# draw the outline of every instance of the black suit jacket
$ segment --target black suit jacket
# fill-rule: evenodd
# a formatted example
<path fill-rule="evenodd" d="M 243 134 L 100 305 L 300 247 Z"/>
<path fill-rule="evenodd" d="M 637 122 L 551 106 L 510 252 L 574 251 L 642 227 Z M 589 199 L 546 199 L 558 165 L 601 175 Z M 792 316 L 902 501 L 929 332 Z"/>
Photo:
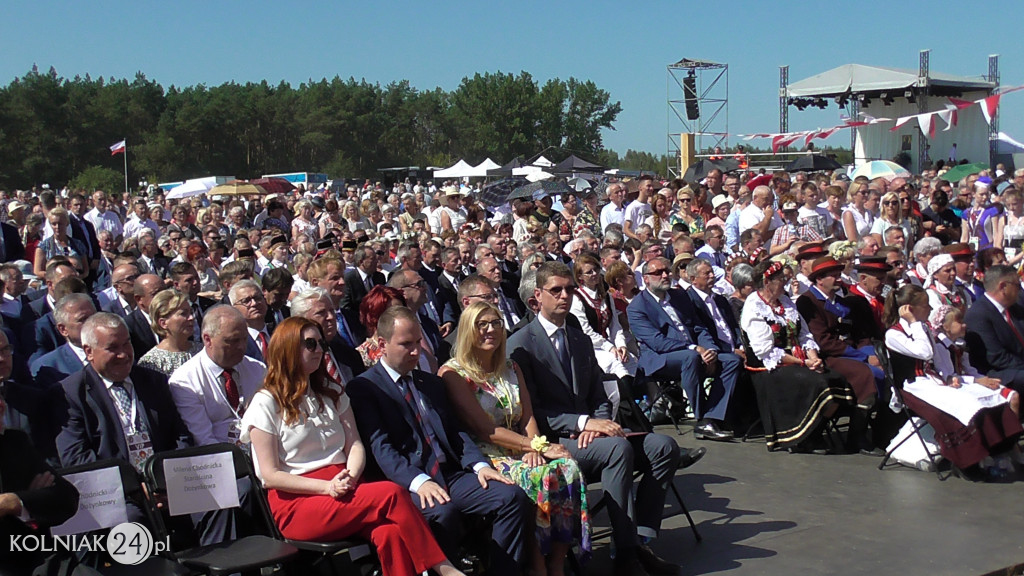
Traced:
<path fill-rule="evenodd" d="M 457 289 L 453 283 L 442 272 L 438 276 L 438 288 L 436 292 L 438 298 L 441 302 L 446 310 L 451 309 L 457 316 L 461 314 L 461 304 L 459 301 Z M 457 277 L 457 281 L 461 282 L 466 277 L 460 273 Z"/>
<path fill-rule="evenodd" d="M 49 303 L 49 299 L 47 297 L 47 291 L 43 289 L 42 297 L 32 299 L 30 296 L 30 307 L 33 314 L 37 319 L 52 311 L 52 308 Z"/>
<path fill-rule="evenodd" d="M 132 346 L 135 354 L 135 360 L 136 362 L 147 352 L 159 343 L 151 327 L 140 308 L 136 308 L 133 312 L 126 317 L 125 321 L 129 329 Z"/>
<path fill-rule="evenodd" d="M 278 324 L 274 309 L 268 308 L 268 310 L 265 319 L 266 326 L 268 333 L 272 334 Z M 280 310 L 282 317 L 282 321 L 290 317 L 290 307 L 286 306 L 282 306 Z"/>
<path fill-rule="evenodd" d="M 2 242 L 0 242 L 0 262 L 9 262 L 26 259 L 26 251 L 16 227 L 6 223 L 0 223 L 0 235 L 2 235 Z"/>
<path fill-rule="evenodd" d="M 341 364 L 348 367 L 352 371 L 353 375 L 358 376 L 364 372 L 366 368 L 358 351 L 353 348 L 348 346 L 341 337 L 336 335 L 328 344 L 336 360 Z"/>
<path fill-rule="evenodd" d="M 428 474 L 426 448 L 419 433 L 413 408 L 405 400 L 398 387 L 379 362 L 349 384 L 348 391 L 361 437 L 379 468 L 388 479 L 407 489 L 419 474 Z M 468 434 L 461 429 L 451 413 L 444 382 L 437 376 L 414 369 L 410 375 L 426 406 L 426 417 L 437 436 L 447 460 L 446 466 L 455 469 L 471 470 L 475 463 L 489 463 Z"/>
<path fill-rule="evenodd" d="M 12 515 L 0 519 L 0 564 L 18 574 L 22 566 L 33 562 L 34 557 L 23 551 L 10 552 L 11 536 L 47 533 L 47 528 L 63 523 L 77 512 L 79 499 L 78 491 L 46 463 L 42 457 L 35 449 L 26 434 L 22 430 L 8 429 L 0 437 L 0 493 L 13 492 L 20 500 L 33 521 L 39 524 L 39 528 L 32 528 Z M 45 471 L 54 476 L 53 485 L 33 490 L 29 487 L 34 478 Z"/>
<path fill-rule="evenodd" d="M 31 352 L 29 358 L 30 363 L 66 343 L 65 338 L 57 331 L 53 312 L 49 312 L 34 322 L 34 339 L 35 347 Z"/>
<path fill-rule="evenodd" d="M 343 293 L 340 306 L 358 312 L 359 305 L 369 292 L 363 282 L 358 270 L 354 269 L 345 270 L 344 277 L 345 285 L 343 289 Z M 376 271 L 370 275 L 373 286 L 378 286 L 385 285 L 386 281 L 382 273 Z"/>
<path fill-rule="evenodd" d="M 62 466 L 72 466 L 109 458 L 115 458 L 128 461 L 130 457 L 117 411 L 103 381 L 93 367 L 90 365 L 62 381 L 67 408 L 62 430 L 57 438 L 57 447 Z M 134 392 L 144 411 L 148 423 L 153 449 L 157 452 L 173 450 L 191 445 L 192 440 L 178 413 L 169 389 L 167 377 L 161 373 L 135 365 L 130 374 Z"/>
<path fill-rule="evenodd" d="M 93 224 L 84 218 L 78 218 L 75 216 L 71 216 L 71 236 L 79 240 L 88 246 L 93 259 L 99 260 L 101 251 L 98 241 L 98 236 Z"/>
<path fill-rule="evenodd" d="M 970 307 L 965 317 L 967 328 L 966 340 L 971 364 L 983 374 L 998 370 L 1024 370 L 1024 344 L 1017 338 L 1006 319 L 984 295 Z M 1024 335 L 1024 324 L 1021 320 L 1023 312 L 1016 304 L 1010 310 L 1017 333 Z"/>
<path fill-rule="evenodd" d="M 602 380 L 604 374 L 595 358 L 592 341 L 579 329 L 566 324 L 565 328 L 572 369 L 572 375 L 565 375 L 552 344 L 539 320 L 534 318 L 526 327 L 512 335 L 508 341 L 509 356 L 520 366 L 531 399 L 532 407 L 542 433 L 565 439 L 577 432 L 576 428 L 580 414 L 605 419 L 612 419 L 612 405 L 606 395 Z"/>
<path fill-rule="evenodd" d="M 740 335 L 740 327 L 731 305 L 726 297 L 718 294 L 713 294 L 714 301 L 719 311 L 729 328 L 733 346 L 728 346 L 719 338 L 718 329 L 706 306 L 694 289 L 690 287 L 686 291 L 693 303 L 698 321 L 706 328 L 720 351 L 729 352 L 743 347 Z"/>

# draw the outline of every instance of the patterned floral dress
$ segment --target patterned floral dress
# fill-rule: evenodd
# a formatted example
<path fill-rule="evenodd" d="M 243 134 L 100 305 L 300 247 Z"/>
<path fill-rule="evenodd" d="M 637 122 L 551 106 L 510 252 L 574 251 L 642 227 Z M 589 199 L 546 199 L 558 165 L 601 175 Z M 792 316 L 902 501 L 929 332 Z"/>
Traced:
<path fill-rule="evenodd" d="M 476 443 L 485 456 L 489 457 L 494 468 L 525 490 L 537 507 L 536 521 L 537 537 L 543 553 L 548 553 L 551 542 L 579 542 L 580 549 L 588 556 L 591 551 L 591 531 L 586 496 L 585 482 L 576 462 L 570 459 L 557 459 L 532 469 L 521 460 L 522 454 L 481 440 Z M 444 364 L 466 379 L 481 406 L 496 425 L 517 431 L 521 430 L 522 405 L 520 399 L 518 380 L 511 361 L 507 361 L 503 370 L 485 382 L 478 382 L 469 378 L 463 368 L 454 359 Z"/>

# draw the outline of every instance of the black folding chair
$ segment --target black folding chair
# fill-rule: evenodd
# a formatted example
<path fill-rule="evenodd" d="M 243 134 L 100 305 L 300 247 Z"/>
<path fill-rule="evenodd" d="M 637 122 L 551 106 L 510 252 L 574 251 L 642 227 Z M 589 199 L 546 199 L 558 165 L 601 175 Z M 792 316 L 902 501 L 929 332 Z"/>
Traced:
<path fill-rule="evenodd" d="M 200 573 L 217 576 L 256 570 L 289 562 L 297 558 L 299 550 L 296 546 L 272 537 L 276 532 L 275 528 L 265 515 L 261 514 L 265 535 L 253 535 L 210 545 L 202 545 L 174 551 L 174 556 L 179 562 Z M 154 454 L 146 463 L 145 468 L 147 481 L 154 499 L 166 497 L 167 485 L 164 468 L 164 462 L 171 459 L 227 453 L 232 455 L 235 479 L 249 478 L 254 488 L 258 486 L 258 480 L 245 453 L 233 444 L 221 443 Z M 173 536 L 168 528 L 170 517 L 166 505 L 162 510 L 162 514 L 167 516 L 160 525 L 164 532 L 161 537 Z M 208 510 L 216 510 L 214 504 Z"/>
<path fill-rule="evenodd" d="M 885 375 L 885 385 L 892 391 L 902 408 L 903 413 L 912 427 L 913 433 L 907 436 L 890 449 L 886 453 L 878 467 L 879 470 L 884 470 L 895 451 L 913 436 L 917 436 L 921 443 L 929 460 L 932 469 L 938 476 L 940 480 L 945 480 L 934 456 L 920 431 L 927 425 L 920 417 L 916 417 L 907 406 L 902 393 L 902 383 L 896 385 L 887 348 L 883 342 L 877 340 L 873 342 L 875 351 Z M 879 408 L 886 409 L 886 407 Z"/>
<path fill-rule="evenodd" d="M 131 503 L 142 512 L 147 526 L 151 528 L 159 524 L 153 505 L 146 492 L 135 469 L 126 461 L 118 459 L 107 459 L 65 468 L 58 472 L 63 476 L 115 468 L 119 473 L 126 503 Z M 137 565 L 113 563 L 93 567 L 105 576 L 184 576 L 192 574 L 191 570 L 176 561 L 168 551 L 160 551 Z"/>

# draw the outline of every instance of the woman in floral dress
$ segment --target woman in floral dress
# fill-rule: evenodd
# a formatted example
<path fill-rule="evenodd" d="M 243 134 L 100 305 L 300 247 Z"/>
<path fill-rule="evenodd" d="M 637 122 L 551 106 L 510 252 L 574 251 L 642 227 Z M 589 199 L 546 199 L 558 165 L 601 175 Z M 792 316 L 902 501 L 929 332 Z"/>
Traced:
<path fill-rule="evenodd" d="M 753 376 L 753 382 L 764 427 L 767 448 L 771 451 L 781 449 L 802 452 L 818 449 L 824 424 L 843 406 L 856 405 L 856 394 L 843 376 L 827 369 L 818 355 L 818 346 L 792 301 L 785 294 L 786 279 L 782 262 L 767 260 L 759 263 L 754 272 L 756 291 L 746 298 L 741 315 L 741 327 L 749 342 L 745 361 Z"/>
<path fill-rule="evenodd" d="M 520 368 L 506 358 L 505 347 L 506 338 L 499 310 L 489 302 L 474 302 L 461 315 L 453 359 L 446 363 L 439 372 L 447 385 L 448 393 L 464 423 L 475 437 L 482 452 L 490 458 L 494 467 L 525 490 L 537 505 L 536 524 L 536 541 L 531 542 L 533 571 L 552 576 L 563 574 L 564 561 L 573 542 L 577 541 L 586 555 L 591 550 L 590 531 L 586 500 L 586 487 L 578 466 L 564 447 L 540 437 Z"/>

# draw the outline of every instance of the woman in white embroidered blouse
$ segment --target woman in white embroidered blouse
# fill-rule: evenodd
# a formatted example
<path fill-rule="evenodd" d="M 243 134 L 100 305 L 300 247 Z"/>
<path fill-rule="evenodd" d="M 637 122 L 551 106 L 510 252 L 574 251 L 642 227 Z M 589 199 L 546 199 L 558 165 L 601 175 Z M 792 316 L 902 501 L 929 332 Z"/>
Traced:
<path fill-rule="evenodd" d="M 741 327 L 748 341 L 746 360 L 753 374 L 753 381 L 765 429 L 766 443 L 769 450 L 787 449 L 800 452 L 822 449 L 821 436 L 825 424 L 840 407 L 856 405 L 856 397 L 848 382 L 841 375 L 827 370 L 818 355 L 818 347 L 793 303 L 784 293 L 786 281 L 783 263 L 767 260 L 756 266 L 754 276 L 757 290 L 746 299 L 741 316 Z"/>
<path fill-rule="evenodd" d="M 996 465 L 992 457 L 1021 460 L 1015 441 L 1024 433 L 1019 420 L 1019 397 L 1016 392 L 1002 386 L 999 380 L 985 377 L 970 365 L 961 345 L 966 329 L 961 311 L 945 304 L 933 310 L 924 289 L 914 285 L 907 285 L 892 292 L 887 299 L 883 319 L 889 328 L 885 334 L 885 343 L 890 352 L 894 378 L 903 391 L 902 397 L 908 408 L 934 428 L 941 454 L 951 462 L 960 475 L 973 479 L 997 479 L 1004 476 L 1006 468 Z"/>

